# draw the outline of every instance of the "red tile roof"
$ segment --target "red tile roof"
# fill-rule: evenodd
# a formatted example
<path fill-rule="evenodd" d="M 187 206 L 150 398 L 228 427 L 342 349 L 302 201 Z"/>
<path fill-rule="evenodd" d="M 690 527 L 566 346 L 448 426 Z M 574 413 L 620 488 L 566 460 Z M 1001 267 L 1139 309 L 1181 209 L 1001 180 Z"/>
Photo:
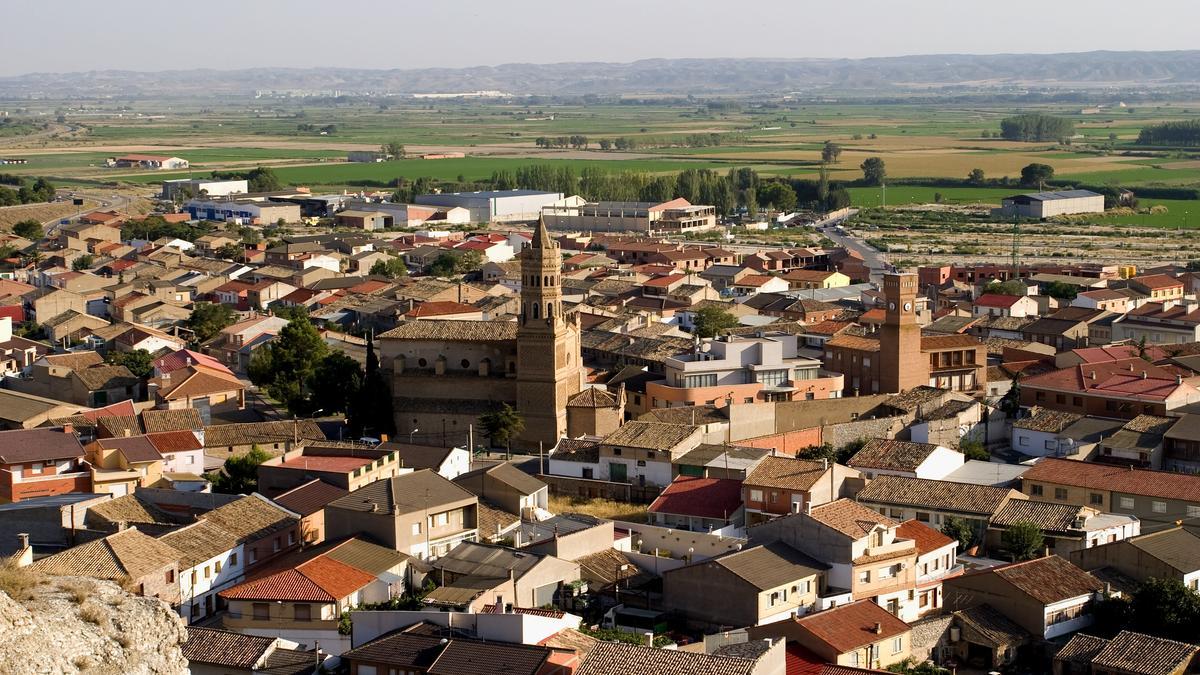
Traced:
<path fill-rule="evenodd" d="M 1129 278 L 1129 283 L 1135 283 L 1145 288 L 1153 290 L 1158 290 L 1176 287 L 1182 287 L 1183 283 L 1181 280 L 1166 274 L 1150 275 Z"/>
<path fill-rule="evenodd" d="M 983 294 L 974 301 L 974 305 L 982 307 L 1007 308 L 1011 308 L 1022 296 L 1018 296 L 995 294 Z"/>
<path fill-rule="evenodd" d="M 1043 458 L 1022 476 L 1022 482 L 1040 482 L 1072 486 L 1200 503 L 1200 475 L 1156 471 L 1054 458 Z"/>
<path fill-rule="evenodd" d="M 173 372 L 194 364 L 204 365 L 215 370 L 222 371 L 232 376 L 233 374 L 226 366 L 213 357 L 187 349 L 182 349 L 163 356 L 154 361 L 155 368 L 161 373 Z"/>
<path fill-rule="evenodd" d="M 136 415 L 136 410 L 132 401 L 127 400 L 104 407 L 82 411 L 80 414 L 86 419 L 93 422 L 97 421 L 102 417 L 131 417 Z"/>
<path fill-rule="evenodd" d="M 775 277 L 768 275 L 757 275 L 751 274 L 743 277 L 734 283 L 735 286 L 760 287 L 770 282 Z"/>
<path fill-rule="evenodd" d="M 911 630 L 909 625 L 869 599 L 859 601 L 793 619 L 799 628 L 827 645 L 838 654 L 843 654 L 863 646 L 905 634 Z M 881 632 L 876 633 L 875 628 L 877 624 L 881 626 Z"/>
<path fill-rule="evenodd" d="M 648 280 L 642 284 L 647 287 L 668 287 L 672 284 L 685 278 L 685 276 L 681 274 L 670 274 L 668 275 Z"/>
<path fill-rule="evenodd" d="M 733 479 L 721 479 L 678 476 L 672 482 L 649 507 L 650 512 L 715 519 L 729 519 L 742 504 L 741 481 Z"/>
<path fill-rule="evenodd" d="M 199 450 L 203 448 L 193 431 L 171 431 L 148 434 L 146 436 L 157 450 L 162 454 Z"/>
<path fill-rule="evenodd" d="M 914 519 L 901 523 L 896 529 L 896 537 L 914 540 L 919 554 L 923 555 L 954 543 L 955 540 L 921 522 Z"/>
<path fill-rule="evenodd" d="M 346 597 L 376 580 L 375 576 L 351 566 L 322 555 L 291 569 L 284 570 L 239 584 L 219 593 L 222 598 L 243 600 L 333 602 Z"/>
<path fill-rule="evenodd" d="M 1022 381 L 1022 386 L 1073 392 L 1120 395 L 1143 400 L 1163 401 L 1183 385 L 1176 381 L 1176 377 L 1190 377 L 1192 373 L 1173 366 L 1161 366 L 1149 363 L 1139 358 L 1083 364 L 1027 377 Z"/>

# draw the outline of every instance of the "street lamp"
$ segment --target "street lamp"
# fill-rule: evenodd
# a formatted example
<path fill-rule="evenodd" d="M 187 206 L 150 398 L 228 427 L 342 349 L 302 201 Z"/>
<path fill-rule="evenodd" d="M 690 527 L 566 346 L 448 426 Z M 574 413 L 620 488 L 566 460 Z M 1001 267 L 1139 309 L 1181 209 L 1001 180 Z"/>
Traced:
<path fill-rule="evenodd" d="M 419 428 L 414 427 L 410 432 L 409 436 L 410 440 L 409 444 L 412 445 L 413 443 L 413 438 L 414 434 L 418 432 Z"/>

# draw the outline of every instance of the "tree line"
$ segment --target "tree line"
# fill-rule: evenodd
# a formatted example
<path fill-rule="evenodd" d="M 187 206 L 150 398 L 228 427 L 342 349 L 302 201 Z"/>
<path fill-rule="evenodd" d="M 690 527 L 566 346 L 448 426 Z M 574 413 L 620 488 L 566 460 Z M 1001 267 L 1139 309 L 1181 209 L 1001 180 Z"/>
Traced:
<path fill-rule="evenodd" d="M 1069 138 L 1074 134 L 1074 124 L 1070 119 L 1038 113 L 1028 113 L 1005 118 L 1001 122 L 1001 137 L 1007 140 L 1026 141 L 1058 141 Z"/>
<path fill-rule="evenodd" d="M 34 203 L 50 202 L 54 199 L 56 187 L 44 178 L 37 178 L 32 184 L 28 184 L 24 177 L 11 174 L 0 174 L 0 206 L 9 206 Z"/>
<path fill-rule="evenodd" d="M 741 134 L 697 133 L 671 137 L 630 137 L 602 138 L 595 141 L 601 151 L 615 150 L 622 151 L 651 148 L 691 148 L 714 147 L 742 141 L 745 136 Z M 543 136 L 535 139 L 535 146 L 543 148 L 562 148 L 585 149 L 591 146 L 591 140 L 586 135 L 575 135 L 551 137 Z"/>
<path fill-rule="evenodd" d="M 1172 146 L 1193 147 L 1200 146 L 1200 119 L 1182 121 L 1169 121 L 1147 126 L 1140 130 L 1136 143 L 1140 145 Z"/>

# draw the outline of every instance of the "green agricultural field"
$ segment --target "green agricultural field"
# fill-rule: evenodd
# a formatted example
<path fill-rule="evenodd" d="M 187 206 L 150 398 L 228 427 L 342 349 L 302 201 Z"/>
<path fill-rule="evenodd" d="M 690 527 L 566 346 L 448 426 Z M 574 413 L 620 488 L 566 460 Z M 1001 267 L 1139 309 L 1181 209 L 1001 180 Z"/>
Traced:
<path fill-rule="evenodd" d="M 708 161 L 642 159 L 632 160 L 576 160 L 516 158 L 468 157 L 460 159 L 430 160 L 413 159 L 376 163 L 332 163 L 321 166 L 276 167 L 274 171 L 282 182 L 293 185 L 326 186 L 385 185 L 400 176 L 410 180 L 420 177 L 428 177 L 444 181 L 456 181 L 460 175 L 468 182 L 489 179 L 495 171 L 510 171 L 533 164 L 571 165 L 577 172 L 588 166 L 614 171 L 626 170 L 653 173 L 672 173 L 691 168 L 725 169 L 732 166 Z M 186 173 L 172 172 L 122 176 L 121 180 L 136 183 L 154 183 L 169 178 L 185 177 Z"/>
<path fill-rule="evenodd" d="M 933 203 L 935 194 L 941 193 L 944 203 L 953 204 L 986 204 L 999 206 L 1002 198 L 1025 191 L 1021 188 L 953 187 L 940 188 L 917 186 L 901 186 L 889 186 L 886 190 L 887 206 L 897 206 L 907 204 L 924 204 Z M 858 207 L 870 207 L 881 206 L 883 199 L 883 192 L 882 188 L 860 187 L 848 188 L 854 205 Z"/>

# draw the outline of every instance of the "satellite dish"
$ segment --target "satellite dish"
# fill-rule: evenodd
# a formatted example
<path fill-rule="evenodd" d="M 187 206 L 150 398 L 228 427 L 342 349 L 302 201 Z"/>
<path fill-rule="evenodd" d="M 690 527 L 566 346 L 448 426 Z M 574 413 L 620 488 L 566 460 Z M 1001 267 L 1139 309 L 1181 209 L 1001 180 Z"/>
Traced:
<path fill-rule="evenodd" d="M 700 350 L 703 352 L 707 353 L 711 351 L 711 343 L 706 342 L 701 345 Z"/>

